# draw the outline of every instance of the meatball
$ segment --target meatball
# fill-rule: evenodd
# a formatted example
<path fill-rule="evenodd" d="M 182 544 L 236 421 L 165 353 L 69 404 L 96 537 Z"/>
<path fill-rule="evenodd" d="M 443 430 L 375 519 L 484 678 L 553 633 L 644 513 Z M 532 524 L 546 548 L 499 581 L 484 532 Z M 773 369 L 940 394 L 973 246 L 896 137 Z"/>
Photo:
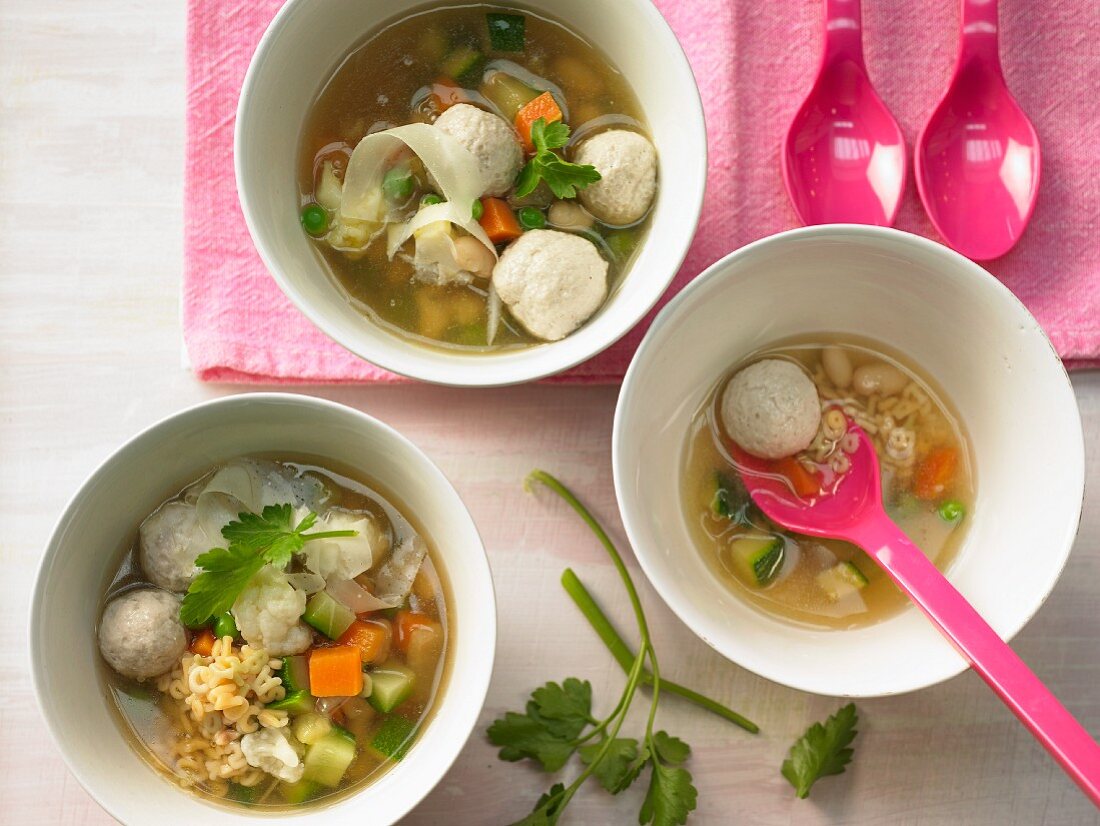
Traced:
<path fill-rule="evenodd" d="M 485 185 L 485 194 L 495 196 L 503 195 L 511 188 L 523 164 L 523 151 L 514 129 L 501 117 L 468 104 L 457 104 L 447 109 L 435 122 L 435 126 L 455 138 L 476 157 Z"/>
<path fill-rule="evenodd" d="M 566 336 L 588 319 L 603 302 L 607 294 L 607 275 L 608 265 L 591 242 L 578 236 L 554 230 L 532 230 L 524 234 L 506 249 L 493 271 L 492 280 L 497 292 L 512 314 L 531 334 L 548 341 L 556 341 Z"/>
<path fill-rule="evenodd" d="M 103 612 L 98 631 L 100 651 L 109 665 L 119 674 L 141 681 L 170 671 L 187 649 L 187 637 L 179 616 L 181 599 L 177 596 L 156 588 L 147 587 L 128 591 L 110 601 Z"/>
<path fill-rule="evenodd" d="M 602 221 L 614 225 L 632 224 L 643 218 L 652 204 L 657 187 L 657 157 L 655 149 L 648 139 L 635 132 L 612 128 L 584 141 L 577 150 L 574 159 L 575 163 L 595 166 L 602 179 L 579 190 L 579 198 L 586 208 Z"/>
<path fill-rule="evenodd" d="M 205 534 L 196 522 L 197 509 L 193 504 L 178 501 L 166 504 L 149 516 L 141 525 L 139 531 L 139 553 L 141 566 L 151 582 L 169 591 L 184 592 L 199 572 L 194 563 L 197 556 L 210 548 L 212 543 L 205 539 Z"/>
<path fill-rule="evenodd" d="M 821 416 L 820 404 L 815 384 L 795 363 L 777 359 L 765 359 L 741 370 L 727 384 L 721 400 L 721 420 L 728 434 L 744 451 L 761 458 L 776 459 L 791 456 L 808 447 L 817 434 Z"/>

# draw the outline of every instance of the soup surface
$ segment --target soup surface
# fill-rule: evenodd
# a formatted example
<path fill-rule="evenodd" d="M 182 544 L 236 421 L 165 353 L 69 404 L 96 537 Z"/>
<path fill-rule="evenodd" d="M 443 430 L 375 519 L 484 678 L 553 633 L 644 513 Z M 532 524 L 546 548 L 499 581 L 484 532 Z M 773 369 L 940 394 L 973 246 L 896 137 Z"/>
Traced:
<path fill-rule="evenodd" d="M 429 718 L 446 676 L 448 616 L 445 586 L 423 537 L 401 511 L 372 485 L 312 463 L 239 458 L 215 469 L 163 504 L 146 519 L 107 589 L 98 633 L 108 693 L 144 759 L 182 786 L 212 800 L 250 807 L 284 808 L 332 798 L 377 778 L 404 756 Z M 318 520 L 301 533 L 307 540 L 283 568 L 269 563 L 253 575 L 227 612 L 198 627 L 178 627 L 179 641 L 141 625 L 174 626 L 187 613 L 190 594 L 176 577 L 182 572 L 194 585 L 212 574 L 189 570 L 196 553 L 226 545 L 241 554 L 245 545 L 208 539 L 220 524 L 229 532 L 254 512 L 269 517 L 271 506 L 292 506 L 292 527 L 313 512 Z M 111 607 L 142 598 L 137 616 Z M 166 602 L 171 613 L 148 619 L 159 610 L 157 601 Z M 167 655 L 170 668 L 144 663 Z M 307 539 L 321 531 L 341 534 L 329 539 Z"/>
<path fill-rule="evenodd" d="M 871 435 L 881 467 L 884 504 L 890 516 L 942 571 L 950 564 L 961 542 L 974 500 L 974 484 L 962 426 L 935 385 L 902 357 L 873 342 L 824 336 L 797 340 L 753 354 L 717 384 L 695 416 L 686 446 L 682 488 L 684 512 L 697 548 L 713 571 L 738 595 L 767 614 L 811 626 L 839 629 L 866 626 L 894 615 L 908 604 L 903 594 L 862 550 L 846 542 L 803 536 L 777 527 L 753 504 L 742 483 L 716 405 L 732 374 L 764 358 L 795 362 L 813 379 L 824 413 L 817 436 L 806 451 L 776 467 L 796 487 L 818 469 L 847 461 L 838 443 L 837 420 L 827 412 L 835 407 L 860 425 Z"/>
<path fill-rule="evenodd" d="M 505 141 L 517 145 L 526 107 L 550 100 L 569 129 L 556 157 L 576 162 L 579 145 L 601 133 L 645 135 L 646 128 L 638 102 L 623 76 L 601 53 L 560 23 L 534 14 L 481 5 L 431 8 L 398 20 L 368 37 L 342 60 L 319 94 L 304 126 L 300 154 L 300 190 L 304 221 L 328 270 L 360 312 L 389 331 L 437 347 L 495 350 L 520 347 L 563 337 L 589 318 L 621 280 L 648 229 L 651 190 L 640 216 L 608 217 L 586 209 L 584 188 L 569 197 L 556 196 L 545 181 L 523 196 L 512 182 L 520 166 L 504 169 L 506 191 L 478 198 L 470 208 L 501 256 L 530 230 L 544 229 L 585 239 L 594 247 L 596 267 L 606 267 L 606 276 L 594 272 L 580 283 L 566 283 L 580 264 L 560 262 L 566 272 L 545 274 L 543 299 L 568 303 L 599 279 L 599 292 L 581 301 L 583 306 L 530 308 L 531 302 L 496 297 L 500 271 L 491 254 L 483 266 L 445 276 L 418 261 L 431 256 L 424 234 L 435 230 L 424 226 L 397 251 L 388 248 L 391 234 L 341 217 L 341 196 L 353 151 L 364 137 L 407 124 L 433 124 L 458 103 L 493 115 Z M 408 220 L 446 195 L 418 156 L 405 150 L 392 156 L 381 186 L 390 221 Z M 479 252 L 471 237 L 457 224 L 443 230 L 443 245 L 457 244 L 459 268 L 467 266 L 461 250 Z M 530 258 L 568 259 L 571 253 L 538 249 L 519 268 L 530 269 Z M 470 139 L 478 152 L 490 152 L 493 134 Z M 534 151 L 529 144 L 515 159 L 530 162 Z M 544 318 L 562 312 L 570 318 L 554 323 Z M 319 223 L 315 230 L 306 221 L 309 209 Z M 526 303 L 531 319 L 512 309 Z M 549 111 L 544 119 L 550 123 L 560 116 Z M 604 178 L 618 174 L 604 165 Z"/>

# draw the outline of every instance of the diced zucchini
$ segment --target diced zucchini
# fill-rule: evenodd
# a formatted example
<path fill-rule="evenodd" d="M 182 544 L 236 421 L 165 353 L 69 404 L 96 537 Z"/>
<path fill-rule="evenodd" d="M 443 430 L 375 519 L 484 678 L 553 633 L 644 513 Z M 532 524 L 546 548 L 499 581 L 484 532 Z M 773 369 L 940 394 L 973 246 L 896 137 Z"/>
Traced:
<path fill-rule="evenodd" d="M 284 687 L 288 694 L 295 691 L 309 691 L 309 676 L 308 657 L 304 655 L 284 656 L 282 666 L 278 673 Z"/>
<path fill-rule="evenodd" d="M 781 569 L 784 553 L 784 540 L 777 536 L 759 536 L 743 535 L 732 541 L 729 547 L 729 558 L 747 583 L 760 587 L 769 583 Z"/>
<path fill-rule="evenodd" d="M 441 64 L 440 69 L 443 75 L 453 78 L 461 84 L 477 84 L 480 80 L 480 76 L 485 60 L 484 56 L 476 49 L 467 45 L 460 45 L 451 51 Z"/>
<path fill-rule="evenodd" d="M 525 16 L 516 14 L 492 12 L 486 14 L 491 46 L 494 51 L 515 52 L 521 52 L 525 50 Z"/>
<path fill-rule="evenodd" d="M 540 94 L 538 90 L 533 89 L 517 78 L 503 71 L 490 71 L 480 87 L 479 92 L 498 107 L 503 115 L 511 122 L 520 109 Z"/>
<path fill-rule="evenodd" d="M 337 786 L 356 755 L 356 740 L 348 731 L 334 725 L 332 731 L 308 747 L 304 759 L 305 768 L 302 779 L 333 788 Z"/>
<path fill-rule="evenodd" d="M 834 602 L 852 594 L 865 587 L 868 583 L 868 579 L 852 561 L 843 561 L 817 575 L 818 584 Z"/>
<path fill-rule="evenodd" d="M 315 712 L 309 712 L 296 717 L 292 724 L 292 730 L 295 738 L 307 746 L 317 742 L 332 731 L 333 725 L 327 717 Z"/>
<path fill-rule="evenodd" d="M 392 715 L 385 719 L 376 732 L 369 745 L 369 749 L 380 759 L 387 759 L 400 760 L 408 751 L 412 744 L 412 735 L 415 729 L 415 723 L 400 715 Z"/>
<path fill-rule="evenodd" d="M 732 519 L 734 515 L 734 507 L 731 501 L 731 494 L 734 486 L 731 480 L 724 474 L 716 471 L 714 479 L 714 492 L 711 502 L 711 512 L 718 518 Z"/>
<path fill-rule="evenodd" d="M 343 634 L 355 619 L 355 615 L 351 610 L 324 591 L 320 591 L 313 595 L 308 602 L 302 619 L 318 631 L 331 639 L 336 640 Z"/>
<path fill-rule="evenodd" d="M 279 791 L 285 801 L 290 804 L 298 804 L 303 803 L 315 797 L 321 792 L 323 787 L 318 783 L 303 779 L 295 783 L 288 783 L 284 782 L 279 784 Z"/>
<path fill-rule="evenodd" d="M 258 786 L 244 786 L 238 783 L 230 782 L 226 794 L 226 798 L 244 804 L 253 804 L 257 802 L 259 798 L 259 790 Z"/>
<path fill-rule="evenodd" d="M 285 710 L 292 715 L 298 715 L 313 711 L 315 707 L 315 701 L 312 695 L 306 690 L 288 691 L 282 700 L 274 701 L 267 704 L 267 708 L 275 710 Z"/>
<path fill-rule="evenodd" d="M 389 713 L 411 696 L 414 684 L 414 675 L 410 670 L 401 666 L 392 665 L 370 672 L 372 684 L 372 691 L 368 701 L 376 710 L 382 713 Z"/>

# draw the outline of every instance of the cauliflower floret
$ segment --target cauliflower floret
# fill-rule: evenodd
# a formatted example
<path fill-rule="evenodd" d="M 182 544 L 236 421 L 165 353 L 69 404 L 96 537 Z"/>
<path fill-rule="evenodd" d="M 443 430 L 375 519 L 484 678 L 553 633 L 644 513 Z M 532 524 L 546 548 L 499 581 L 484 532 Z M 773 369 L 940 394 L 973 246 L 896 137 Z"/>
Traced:
<path fill-rule="evenodd" d="M 301 653 L 309 647 L 312 637 L 310 630 L 299 620 L 306 607 L 306 595 L 289 584 L 286 574 L 270 565 L 266 565 L 255 575 L 237 598 L 232 608 L 233 617 L 242 636 L 251 647 L 264 649 L 273 657 Z"/>
<path fill-rule="evenodd" d="M 362 514 L 332 509 L 316 522 L 309 532 L 352 530 L 357 532 L 357 536 L 313 541 L 306 544 L 302 552 L 307 568 L 330 581 L 350 580 L 372 567 L 374 559 L 384 554 L 389 549 L 389 539 L 374 519 Z"/>
<path fill-rule="evenodd" d="M 249 765 L 261 769 L 285 782 L 294 783 L 301 780 L 305 767 L 297 751 L 282 728 L 262 728 L 242 737 L 240 743 L 241 749 Z"/>

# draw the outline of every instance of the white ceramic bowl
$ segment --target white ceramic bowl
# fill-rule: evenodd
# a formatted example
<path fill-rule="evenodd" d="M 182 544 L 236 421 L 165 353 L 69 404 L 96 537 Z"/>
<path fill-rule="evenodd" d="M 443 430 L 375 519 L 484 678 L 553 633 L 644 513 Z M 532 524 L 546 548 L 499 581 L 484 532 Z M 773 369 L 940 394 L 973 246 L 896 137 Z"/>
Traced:
<path fill-rule="evenodd" d="M 297 173 L 300 135 L 311 103 L 344 54 L 383 23 L 435 4 L 412 0 L 289 0 L 272 22 L 257 49 L 244 82 L 236 120 L 235 155 L 237 185 L 245 218 L 259 254 L 282 290 L 317 327 L 353 353 L 392 372 L 430 382 L 466 386 L 493 386 L 523 382 L 558 373 L 599 353 L 631 329 L 657 301 L 677 272 L 694 234 L 702 203 L 706 173 L 706 135 L 702 109 L 692 72 L 675 37 L 650 0 L 595 2 L 591 0 L 524 0 L 506 5 L 547 14 L 568 24 L 602 50 L 630 81 L 643 109 L 660 158 L 660 186 L 648 242 L 644 244 L 627 275 L 600 311 L 582 328 L 561 341 L 510 352 L 462 354 L 424 347 L 387 332 L 357 312 L 326 272 L 313 242 L 304 233 L 299 222 Z"/>
<path fill-rule="evenodd" d="M 388 426 L 356 410 L 312 397 L 284 394 L 246 394 L 206 403 L 167 418 L 133 438 L 114 453 L 82 485 L 62 515 L 45 551 L 34 590 L 30 623 L 30 650 L 35 691 L 47 725 L 73 774 L 106 811 L 125 824 L 257 824 L 257 817 L 237 809 L 215 805 L 181 789 L 146 763 L 122 731 L 120 719 L 109 705 L 95 634 L 101 597 L 137 525 L 155 506 L 220 461 L 251 453 L 295 454 L 334 459 L 377 481 L 398 504 L 416 517 L 433 542 L 451 587 L 456 618 L 451 635 L 452 673 L 430 721 L 404 759 L 378 780 L 336 803 L 303 807 L 292 819 L 303 825 L 345 821 L 373 825 L 394 823 L 420 801 L 445 774 L 475 726 L 489 684 L 495 648 L 495 601 L 488 563 L 475 525 L 455 490 L 434 464 L 415 446 Z M 282 819 L 265 811 L 264 820 Z"/>
<path fill-rule="evenodd" d="M 793 230 L 750 244 L 713 265 L 660 313 L 630 367 L 618 402 L 613 439 L 614 478 L 625 527 L 643 569 L 666 602 L 694 632 L 729 659 L 765 677 L 799 689 L 829 695 L 872 696 L 912 691 L 963 672 L 966 663 L 914 607 L 874 626 L 848 631 L 817 631 L 780 621 L 751 608 L 710 573 L 689 535 L 681 504 L 682 457 L 689 421 L 717 380 L 733 365 L 756 349 L 792 335 L 821 332 L 857 334 L 884 342 L 906 354 L 939 382 L 969 430 L 978 494 L 964 544 L 946 574 L 1003 638 L 1009 639 L 1023 627 L 1051 591 L 1071 550 L 1083 500 L 1083 438 L 1077 406 L 1067 375 L 1038 323 L 1000 282 L 969 260 L 927 239 L 889 229 L 840 225 Z"/>

